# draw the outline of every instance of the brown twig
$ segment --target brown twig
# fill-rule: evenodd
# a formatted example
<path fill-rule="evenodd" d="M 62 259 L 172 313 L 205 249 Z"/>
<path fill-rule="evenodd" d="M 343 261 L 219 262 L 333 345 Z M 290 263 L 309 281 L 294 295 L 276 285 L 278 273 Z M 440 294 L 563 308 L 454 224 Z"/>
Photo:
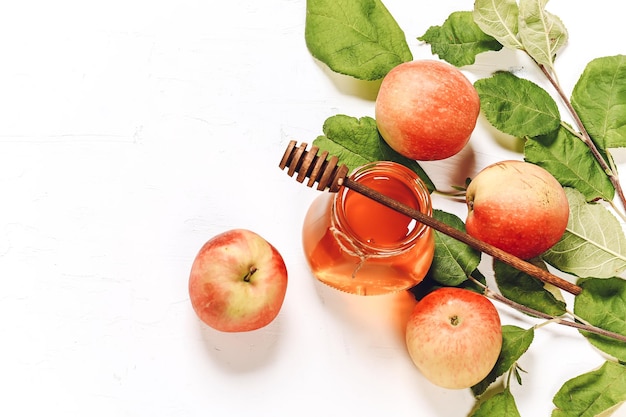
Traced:
<path fill-rule="evenodd" d="M 582 121 L 556 79 L 552 75 L 544 65 L 537 64 L 557 93 L 570 114 L 573 118 L 576 125 L 580 132 L 579 138 L 581 139 L 590 150 L 594 158 L 608 177 L 612 184 L 624 208 L 626 208 L 626 197 L 620 183 L 619 177 L 613 168 L 612 169 L 604 158 L 591 138 Z"/>
<path fill-rule="evenodd" d="M 484 295 L 502 303 L 512 308 L 529 315 L 545 319 L 555 323 L 602 336 L 626 343 L 626 336 L 597 327 L 589 324 L 585 324 L 559 317 L 556 317 L 531 308 L 511 300 L 493 291 L 483 284 L 476 280 L 470 277 L 474 282 L 481 286 L 484 290 Z"/>

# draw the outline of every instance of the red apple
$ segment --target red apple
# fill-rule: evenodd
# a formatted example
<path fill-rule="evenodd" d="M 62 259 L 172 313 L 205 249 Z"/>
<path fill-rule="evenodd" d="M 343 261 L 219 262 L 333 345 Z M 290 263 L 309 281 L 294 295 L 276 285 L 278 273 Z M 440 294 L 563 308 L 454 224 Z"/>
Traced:
<path fill-rule="evenodd" d="M 375 117 L 380 134 L 391 148 L 406 157 L 416 160 L 440 160 L 457 154 L 467 143 L 475 127 L 480 109 L 480 102 L 478 94 L 474 87 L 461 71 L 455 67 L 442 61 L 428 60 L 417 60 L 400 64 L 392 69 L 383 79 L 375 104 Z"/>
<path fill-rule="evenodd" d="M 565 192 L 557 180 L 545 169 L 529 162 L 513 160 L 507 160 L 490 165 L 478 173 L 471 181 L 466 191 L 467 210 L 466 229 L 469 234 L 523 259 L 529 259 L 540 255 L 559 241 L 567 226 L 569 214 L 569 205 Z"/>
<path fill-rule="evenodd" d="M 277 249 L 259 235 L 251 231 L 243 229 L 233 229 L 214 236 L 202 246 L 192 265 L 189 282 L 189 293 L 193 309 L 201 320 L 210 327 L 225 332 L 239 332 L 255 330 L 268 325 L 278 314 L 282 306 L 287 286 L 287 270 L 283 259 Z"/>
<path fill-rule="evenodd" d="M 468 388 L 476 384 L 486 377 L 496 363 L 502 347 L 502 330 L 499 315 L 493 304 L 485 297 L 469 290 L 451 287 L 444 287 L 431 292 L 416 304 L 407 324 L 406 333 L 406 342 L 409 354 L 413 362 L 426 378 L 434 384 L 449 389 L 459 389 Z"/>

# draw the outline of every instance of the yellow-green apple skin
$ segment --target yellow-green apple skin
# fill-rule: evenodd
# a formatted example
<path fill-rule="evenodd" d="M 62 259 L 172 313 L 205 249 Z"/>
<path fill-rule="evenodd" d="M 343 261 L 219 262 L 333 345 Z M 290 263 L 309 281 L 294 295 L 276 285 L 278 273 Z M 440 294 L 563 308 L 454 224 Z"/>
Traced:
<path fill-rule="evenodd" d="M 506 160 L 488 166 L 479 172 L 471 181 L 466 191 L 466 199 L 468 210 L 466 221 L 466 229 L 469 234 L 520 258 L 529 259 L 540 255 L 558 242 L 566 230 L 569 214 L 569 204 L 563 188 L 555 178 L 544 168 L 528 162 L 516 160 Z"/>
<path fill-rule="evenodd" d="M 256 330 L 265 326 L 272 322 L 278 314 L 285 298 L 288 280 L 286 265 L 278 250 L 260 235 L 245 229 L 232 229 L 214 236 L 202 246 L 192 264 L 188 286 L 191 303 L 195 312 L 202 322 L 217 330 L 225 332 L 240 332 Z"/>
<path fill-rule="evenodd" d="M 408 352 L 413 362 L 427 380 L 438 386 L 449 389 L 462 389 L 471 387 L 484 379 L 493 368 L 499 356 L 502 345 L 502 329 L 499 315 L 493 304 L 485 297 L 479 294 L 465 289 L 450 287 L 443 287 L 428 294 L 416 304 L 408 320 L 405 335 Z"/>
<path fill-rule="evenodd" d="M 462 150 L 468 142 L 475 127 L 480 110 L 480 102 L 478 94 L 473 85 L 459 69 L 445 62 L 433 60 L 416 60 L 403 63 L 393 68 L 383 79 L 375 103 L 375 116 L 379 132 L 390 147 L 407 158 L 417 160 L 440 160 L 453 156 Z"/>

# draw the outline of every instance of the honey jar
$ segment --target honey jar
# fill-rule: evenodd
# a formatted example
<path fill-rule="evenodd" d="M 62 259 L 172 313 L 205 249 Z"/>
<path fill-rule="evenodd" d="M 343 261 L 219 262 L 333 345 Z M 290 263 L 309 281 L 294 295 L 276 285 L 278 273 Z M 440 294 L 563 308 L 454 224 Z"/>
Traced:
<path fill-rule="evenodd" d="M 339 290 L 358 295 L 381 295 L 408 289 L 422 281 L 432 262 L 434 251 L 434 234 L 430 228 L 399 212 L 345 187 L 341 187 L 337 193 L 324 193 L 315 199 L 308 210 L 304 220 L 302 233 L 304 253 L 314 276 L 320 281 Z M 357 168 L 350 174 L 350 178 L 428 215 L 432 215 L 432 206 L 429 192 L 425 184 L 414 172 L 403 165 L 388 161 L 380 161 Z"/>

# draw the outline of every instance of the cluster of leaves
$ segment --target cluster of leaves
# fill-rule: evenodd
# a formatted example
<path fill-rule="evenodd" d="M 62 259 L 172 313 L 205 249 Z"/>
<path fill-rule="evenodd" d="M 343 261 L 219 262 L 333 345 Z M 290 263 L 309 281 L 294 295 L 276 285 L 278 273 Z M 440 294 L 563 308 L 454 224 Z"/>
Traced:
<path fill-rule="evenodd" d="M 476 0 L 472 11 L 453 12 L 442 25 L 431 27 L 418 39 L 430 45 L 433 54 L 457 67 L 471 66 L 479 54 L 511 48 L 527 56 L 545 75 L 573 121 L 571 125 L 563 120 L 557 103 L 548 92 L 532 81 L 505 70 L 495 71 L 490 77 L 477 80 L 474 84 L 481 98 L 481 110 L 492 125 L 501 131 L 524 140 L 524 160 L 546 168 L 565 188 L 570 206 L 570 219 L 564 236 L 555 246 L 533 262 L 545 269 L 549 265 L 576 278 L 583 291 L 575 299 L 573 313 L 569 312 L 558 289 L 548 288 L 540 281 L 497 261 L 493 263 L 494 278 L 501 295 L 511 301 L 525 307 L 525 311 L 559 319 L 568 316 L 578 321 L 626 336 L 626 281 L 618 276 L 626 269 L 626 238 L 616 215 L 624 217 L 612 202 L 617 195 L 626 204 L 610 150 L 626 146 L 626 56 L 603 57 L 591 61 L 582 73 L 569 99 L 559 85 L 555 70 L 556 53 L 566 44 L 569 35 L 560 19 L 544 9 L 548 0 Z M 305 40 L 310 53 L 335 72 L 363 80 L 380 80 L 394 67 L 413 58 L 403 31 L 380 0 L 307 0 Z M 554 397 L 554 416 L 596 415 L 615 407 L 626 399 L 626 343 L 582 330 L 582 335 L 609 358 L 600 368 L 567 381 Z M 412 168 L 433 192 L 437 188 L 419 164 L 396 153 L 382 139 L 372 118 L 335 115 L 325 121 L 322 134 L 313 143 L 334 155 L 351 168 L 379 160 L 393 160 Z M 434 263 L 425 282 L 412 290 L 417 298 L 438 286 L 463 286 L 484 292 L 484 276 L 477 270 L 482 254 L 437 231 Z M 471 389 L 478 399 L 495 380 L 506 374 L 521 383 L 518 361 L 532 343 L 535 330 L 503 325 L 504 346 L 498 362 L 488 377 Z M 508 382 L 500 393 L 480 402 L 473 415 L 519 415 Z M 435 218 L 464 231 L 464 221 L 452 214 L 436 209 Z"/>

